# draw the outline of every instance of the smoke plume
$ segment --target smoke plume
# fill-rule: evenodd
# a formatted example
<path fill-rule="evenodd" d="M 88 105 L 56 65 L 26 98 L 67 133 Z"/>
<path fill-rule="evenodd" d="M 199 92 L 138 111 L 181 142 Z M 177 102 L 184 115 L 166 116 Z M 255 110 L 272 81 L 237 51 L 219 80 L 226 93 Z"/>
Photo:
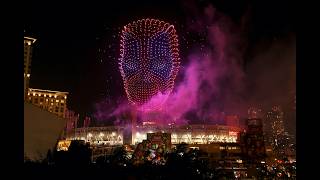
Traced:
<path fill-rule="evenodd" d="M 185 56 L 181 57 L 182 65 L 179 72 L 179 79 L 175 84 L 175 88 L 169 97 L 158 95 L 151 99 L 152 102 L 156 102 L 162 98 L 167 98 L 162 110 L 166 117 L 177 124 L 194 123 L 223 123 L 219 117 L 224 114 L 234 114 L 246 117 L 248 107 L 253 106 L 268 108 L 275 104 L 286 105 L 290 104 L 290 98 L 294 99 L 295 91 L 295 36 L 291 35 L 274 41 L 268 42 L 263 41 L 256 43 L 256 47 L 251 49 L 248 54 L 248 32 L 247 27 L 250 20 L 250 13 L 245 13 L 238 24 L 228 16 L 218 11 L 210 3 L 201 9 L 189 2 L 185 4 L 186 13 L 190 15 L 186 19 L 186 26 L 184 30 L 191 34 L 195 34 L 203 40 L 199 43 L 193 43 L 193 46 L 186 50 Z M 113 108 L 100 106 L 97 110 L 97 114 L 101 119 L 113 116 L 118 116 L 129 109 L 127 102 L 120 102 Z"/>

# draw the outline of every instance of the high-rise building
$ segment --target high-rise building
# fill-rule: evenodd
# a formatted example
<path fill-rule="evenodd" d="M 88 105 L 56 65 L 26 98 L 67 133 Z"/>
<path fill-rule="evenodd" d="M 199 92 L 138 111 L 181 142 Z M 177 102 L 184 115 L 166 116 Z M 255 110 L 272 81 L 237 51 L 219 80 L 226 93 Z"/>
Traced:
<path fill-rule="evenodd" d="M 32 53 L 33 47 L 31 46 L 35 43 L 36 39 L 29 37 L 24 37 L 24 99 L 26 99 L 26 95 L 28 91 L 31 71 L 31 67 Z"/>
<path fill-rule="evenodd" d="M 246 127 L 244 132 L 240 133 L 240 137 L 241 147 L 244 159 L 250 164 L 253 163 L 255 164 L 265 160 L 266 156 L 266 149 L 264 141 L 263 128 L 263 123 L 261 117 L 261 109 L 254 107 L 250 107 L 248 110 L 248 119 L 246 119 Z"/>
<path fill-rule="evenodd" d="M 29 88 L 29 90 L 27 94 L 27 99 L 26 101 L 31 103 L 57 115 L 60 117 L 65 117 L 65 113 L 67 108 L 67 98 L 68 92 L 64 92 L 47 90 Z"/>
<path fill-rule="evenodd" d="M 284 125 L 284 114 L 280 107 L 281 106 L 273 106 L 271 110 L 272 111 L 267 112 L 265 124 L 266 124 L 265 133 L 267 137 L 266 142 L 267 144 L 272 146 L 275 154 L 278 158 L 284 158 L 286 149 L 289 144 L 289 138 L 288 133 L 286 133 Z"/>

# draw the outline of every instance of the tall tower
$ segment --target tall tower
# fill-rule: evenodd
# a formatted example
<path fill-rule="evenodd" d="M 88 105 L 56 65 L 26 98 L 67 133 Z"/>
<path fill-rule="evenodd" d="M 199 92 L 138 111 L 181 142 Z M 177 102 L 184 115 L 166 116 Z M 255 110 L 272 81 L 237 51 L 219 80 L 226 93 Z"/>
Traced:
<path fill-rule="evenodd" d="M 285 131 L 283 119 L 284 118 L 284 114 L 280 107 L 281 106 L 273 106 L 271 110 L 267 114 L 266 120 L 269 129 L 267 130 L 266 134 L 268 134 L 268 139 L 267 143 L 271 144 L 273 150 L 278 157 L 278 158 L 282 158 L 284 156 L 286 147 L 288 145 L 287 138 Z"/>
<path fill-rule="evenodd" d="M 24 37 L 24 100 L 26 99 L 28 91 L 30 78 L 31 70 L 32 50 L 33 50 L 32 44 L 33 45 L 35 43 L 36 39 L 29 37 Z"/>
<path fill-rule="evenodd" d="M 263 127 L 262 120 L 259 116 L 261 110 L 257 108 L 249 108 L 248 113 L 248 118 L 246 121 L 247 130 L 243 138 L 243 147 L 242 151 L 246 160 L 250 163 L 259 163 L 263 160 L 264 160 L 266 156 L 265 143 L 264 145 Z"/>

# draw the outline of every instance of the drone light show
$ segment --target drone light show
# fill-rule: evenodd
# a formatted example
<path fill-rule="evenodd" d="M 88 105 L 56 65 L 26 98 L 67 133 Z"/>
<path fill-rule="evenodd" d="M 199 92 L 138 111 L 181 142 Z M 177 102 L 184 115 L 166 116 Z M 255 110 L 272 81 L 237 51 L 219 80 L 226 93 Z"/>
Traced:
<path fill-rule="evenodd" d="M 120 49 L 119 68 L 123 79 L 125 91 L 129 100 L 130 104 L 136 105 L 139 109 L 148 110 L 159 108 L 164 103 L 174 87 L 174 81 L 178 72 L 180 63 L 178 38 L 174 26 L 162 21 L 154 19 L 143 19 L 141 20 L 135 21 L 125 26 L 121 32 Z"/>

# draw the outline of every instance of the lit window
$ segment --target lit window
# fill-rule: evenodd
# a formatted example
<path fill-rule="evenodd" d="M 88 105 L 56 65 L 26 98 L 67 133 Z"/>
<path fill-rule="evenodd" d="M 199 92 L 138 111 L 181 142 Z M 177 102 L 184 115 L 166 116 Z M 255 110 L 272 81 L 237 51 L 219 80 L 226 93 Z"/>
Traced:
<path fill-rule="evenodd" d="M 49 94 L 49 98 L 50 97 L 53 95 Z"/>
<path fill-rule="evenodd" d="M 48 101 L 48 99 L 45 100 Z"/>
<path fill-rule="evenodd" d="M 44 97 L 46 97 L 46 94 L 44 94 Z"/>
<path fill-rule="evenodd" d="M 57 95 L 54 95 L 55 98 L 57 98 Z"/>
<path fill-rule="evenodd" d="M 34 96 L 37 94 L 33 93 L 33 97 Z"/>
<path fill-rule="evenodd" d="M 61 103 L 64 103 L 64 100 L 61 100 Z"/>
<path fill-rule="evenodd" d="M 30 77 L 30 74 L 27 74 L 27 77 Z"/>
<path fill-rule="evenodd" d="M 56 102 L 59 102 L 59 100 L 56 100 Z"/>
<path fill-rule="evenodd" d="M 68 96 L 64 96 L 65 100 L 67 97 Z"/>

